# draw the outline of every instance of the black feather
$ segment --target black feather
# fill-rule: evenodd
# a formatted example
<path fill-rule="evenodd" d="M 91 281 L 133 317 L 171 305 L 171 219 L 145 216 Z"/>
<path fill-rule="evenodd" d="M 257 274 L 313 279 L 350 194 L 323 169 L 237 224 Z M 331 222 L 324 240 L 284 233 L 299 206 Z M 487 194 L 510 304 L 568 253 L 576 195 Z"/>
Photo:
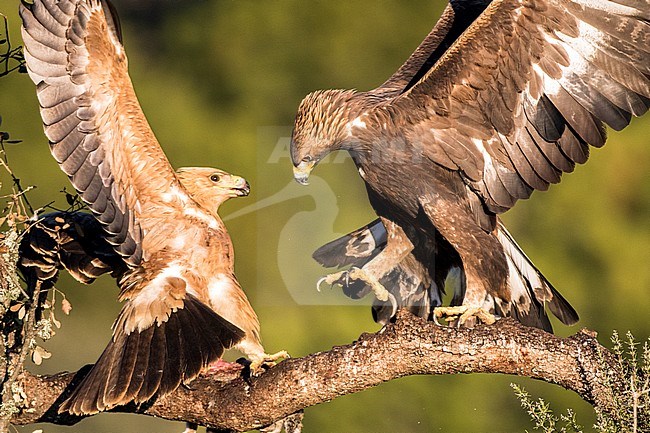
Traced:
<path fill-rule="evenodd" d="M 536 106 L 532 107 L 526 103 L 525 108 L 525 112 L 529 121 L 534 127 L 542 138 L 548 142 L 553 142 L 558 140 L 563 134 L 565 127 L 565 119 L 549 99 L 546 95 L 542 95 Z"/>
<path fill-rule="evenodd" d="M 406 92 L 418 82 L 427 73 L 458 38 L 485 9 L 491 2 L 491 0 L 451 0 L 450 4 L 454 12 L 452 25 L 448 32 L 440 43 L 431 53 L 422 65 L 412 77 L 407 85 L 402 91 L 402 93 Z"/>
<path fill-rule="evenodd" d="M 361 259 L 375 255 L 377 250 L 383 248 L 386 242 L 386 232 L 380 220 L 377 219 L 371 223 L 335 240 L 331 241 L 317 249 L 312 256 L 317 262 L 326 267 L 344 267 L 351 264 L 356 263 Z"/>
<path fill-rule="evenodd" d="M 149 351 L 147 367 L 144 373 L 144 378 L 143 383 L 134 401 L 139 402 L 143 402 L 149 400 L 159 389 L 164 370 L 167 353 L 166 349 L 168 338 L 168 334 L 176 335 L 178 331 L 177 329 L 178 323 L 176 319 L 169 317 L 167 321 L 160 324 L 155 324 L 149 328 L 151 333 L 151 340 L 149 344 Z"/>
<path fill-rule="evenodd" d="M 115 329 L 115 334 L 93 368 L 65 402 L 60 406 L 59 412 L 67 411 L 74 414 L 90 414 L 132 401 L 139 403 L 170 392 L 178 386 L 182 380 L 191 380 L 210 363 L 219 359 L 225 349 L 231 347 L 244 337 L 244 332 L 218 315 L 212 310 L 189 293 L 184 301 L 184 307 L 172 313 L 166 321 L 151 326 L 141 331 L 136 330 L 128 334 L 121 329 Z M 185 335 L 186 324 L 191 324 L 191 333 L 200 330 L 201 338 L 188 340 L 180 339 L 179 335 Z M 112 385 L 117 386 L 113 392 Z"/>

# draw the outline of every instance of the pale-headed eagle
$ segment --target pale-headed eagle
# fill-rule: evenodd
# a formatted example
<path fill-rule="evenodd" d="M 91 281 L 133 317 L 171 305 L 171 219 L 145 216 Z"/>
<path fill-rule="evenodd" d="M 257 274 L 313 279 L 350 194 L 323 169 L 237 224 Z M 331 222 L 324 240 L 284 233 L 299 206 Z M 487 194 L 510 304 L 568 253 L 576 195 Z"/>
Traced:
<path fill-rule="evenodd" d="M 589 157 L 589 146 L 601 147 L 605 142 L 605 123 L 618 131 L 628 125 L 632 117 L 644 114 L 650 105 L 650 3 L 644 0 L 493 0 L 452 0 L 429 35 L 396 73 L 382 85 L 372 91 L 330 90 L 313 92 L 300 103 L 292 135 L 291 150 L 295 179 L 305 184 L 313 167 L 333 150 L 348 150 L 367 186 L 368 199 L 381 219 L 323 247 L 314 256 L 326 266 L 354 265 L 350 270 L 327 276 L 325 282 L 343 284 L 351 295 L 361 296 L 371 289 L 378 295 L 374 310 L 376 319 L 385 322 L 393 316 L 395 307 L 403 306 L 426 318 L 439 303 L 448 274 L 458 275 L 452 309 L 440 312 L 462 315 L 461 322 L 476 311 L 487 310 L 500 316 L 511 316 L 527 324 L 551 330 L 545 305 L 566 325 L 577 322 L 577 314 L 527 258 L 500 221 L 499 216 L 537 189 L 544 190 Z"/>
<path fill-rule="evenodd" d="M 64 269 L 77 281 L 84 284 L 92 284 L 99 276 L 108 273 L 119 282 L 130 269 L 122 258 L 108 241 L 103 225 L 90 213 L 82 211 L 58 211 L 38 216 L 36 221 L 30 224 L 21 237 L 17 265 L 27 284 L 27 293 L 31 296 L 38 288 L 43 301 L 58 279 L 60 270 Z M 222 203 L 233 197 L 247 196 L 250 191 L 249 184 L 245 179 L 218 169 L 210 169 L 211 173 L 218 177 L 213 187 L 207 188 L 216 194 L 213 200 L 215 210 Z M 187 190 L 191 192 L 197 189 L 196 181 L 204 177 L 200 174 L 204 168 L 185 167 L 178 170 L 177 175 Z"/>
<path fill-rule="evenodd" d="M 126 266 L 119 282 L 123 307 L 113 326 L 113 337 L 95 365 L 59 410 L 78 414 L 90 414 L 132 401 L 143 402 L 169 392 L 198 375 L 206 366 L 219 359 L 226 348 L 239 348 L 256 363 L 269 358 L 260 343 L 258 319 L 234 275 L 234 260 L 231 240 L 217 212 L 219 205 L 229 196 L 247 194 L 248 186 L 242 178 L 231 177 L 226 196 L 221 182 L 224 172 L 210 168 L 191 168 L 175 173 L 151 130 L 137 100 L 129 75 L 117 17 L 112 7 L 105 0 L 37 0 L 33 4 L 23 3 L 20 8 L 28 73 L 36 85 L 41 114 L 52 154 L 103 228 L 104 237 Z"/>

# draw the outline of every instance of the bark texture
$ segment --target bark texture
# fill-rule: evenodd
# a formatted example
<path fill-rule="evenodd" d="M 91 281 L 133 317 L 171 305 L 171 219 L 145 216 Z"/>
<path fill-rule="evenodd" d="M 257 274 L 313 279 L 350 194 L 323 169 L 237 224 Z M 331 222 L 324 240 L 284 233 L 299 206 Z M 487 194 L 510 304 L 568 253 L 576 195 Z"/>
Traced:
<path fill-rule="evenodd" d="M 375 334 L 362 334 L 358 340 L 348 345 L 335 347 L 330 350 L 284 361 L 259 376 L 245 379 L 238 371 L 198 378 L 187 387 L 181 387 L 171 394 L 145 405 L 118 407 L 115 411 L 140 413 L 172 420 L 183 420 L 227 431 L 245 431 L 266 426 L 302 409 L 405 376 L 420 374 L 500 373 L 529 377 L 560 385 L 575 392 L 591 404 L 605 411 L 611 407 L 615 390 L 609 385 L 614 366 L 612 355 L 598 343 L 593 332 L 583 330 L 568 338 L 561 338 L 537 329 L 526 327 L 510 319 L 504 319 L 491 326 L 480 325 L 472 329 L 442 327 L 415 317 L 406 312 L 400 312 L 396 323 L 388 325 Z M 46 422 L 58 424 L 73 424 L 82 418 L 58 414 L 57 407 L 89 368 L 85 367 L 75 373 L 64 373 L 48 376 L 38 376 L 25 372 L 22 378 L 29 406 L 12 419 L 15 424 Z"/>

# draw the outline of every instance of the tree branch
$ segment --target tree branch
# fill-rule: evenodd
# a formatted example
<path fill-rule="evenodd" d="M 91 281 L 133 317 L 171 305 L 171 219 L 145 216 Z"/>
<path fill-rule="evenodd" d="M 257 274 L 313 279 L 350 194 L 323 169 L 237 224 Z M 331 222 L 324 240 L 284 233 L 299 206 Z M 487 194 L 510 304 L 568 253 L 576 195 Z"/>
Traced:
<path fill-rule="evenodd" d="M 490 326 L 480 325 L 473 329 L 442 327 L 415 317 L 406 312 L 400 312 L 396 323 L 387 326 L 375 334 L 362 334 L 358 341 L 323 352 L 282 362 L 261 375 L 245 380 L 240 373 L 225 373 L 218 377 L 200 377 L 190 384 L 191 389 L 182 386 L 171 394 L 146 405 L 115 408 L 120 412 L 140 413 L 172 420 L 183 420 L 228 431 L 245 431 L 265 426 L 307 407 L 366 389 L 396 378 L 419 374 L 500 373 L 531 377 L 560 385 L 575 392 L 594 406 L 606 412 L 612 408 L 616 390 L 612 389 L 610 377 L 614 369 L 614 356 L 598 343 L 593 333 L 584 330 L 568 338 L 560 338 L 537 329 L 526 327 L 511 319 L 503 319 Z M 82 418 L 57 414 L 57 407 L 89 368 L 85 368 L 76 373 L 65 373 L 49 376 L 36 376 L 26 372 L 23 379 L 30 406 L 12 419 L 15 424 L 46 422 L 58 424 L 73 424 Z"/>

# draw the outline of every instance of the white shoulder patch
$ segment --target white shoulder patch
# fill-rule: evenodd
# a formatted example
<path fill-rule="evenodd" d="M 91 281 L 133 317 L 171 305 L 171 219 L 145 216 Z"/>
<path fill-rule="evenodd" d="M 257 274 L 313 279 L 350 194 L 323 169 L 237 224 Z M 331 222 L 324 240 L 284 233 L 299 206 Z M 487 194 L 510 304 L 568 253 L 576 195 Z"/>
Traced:
<path fill-rule="evenodd" d="M 182 190 L 175 185 L 172 185 L 169 191 L 161 194 L 161 197 L 164 203 L 171 203 L 177 200 L 184 205 L 188 202 L 188 196 L 186 192 Z"/>
<path fill-rule="evenodd" d="M 354 128 L 366 129 L 367 127 L 366 122 L 361 119 L 366 115 L 364 114 L 362 115 L 357 117 L 351 121 L 346 124 L 346 129 L 348 136 L 352 136 L 353 135 L 352 130 Z"/>
<path fill-rule="evenodd" d="M 365 170 L 364 172 L 363 168 L 359 167 L 358 170 L 359 173 L 362 178 L 365 179 L 366 177 Z"/>
<path fill-rule="evenodd" d="M 361 121 L 361 116 L 360 116 L 356 118 L 351 122 L 353 127 L 358 127 L 364 129 L 366 129 L 366 124 L 362 119 Z"/>
<path fill-rule="evenodd" d="M 221 227 L 217 219 L 200 209 L 195 206 L 188 206 L 184 208 L 183 213 L 186 216 L 195 218 L 201 221 L 207 223 L 208 227 L 214 230 L 219 230 Z"/>

